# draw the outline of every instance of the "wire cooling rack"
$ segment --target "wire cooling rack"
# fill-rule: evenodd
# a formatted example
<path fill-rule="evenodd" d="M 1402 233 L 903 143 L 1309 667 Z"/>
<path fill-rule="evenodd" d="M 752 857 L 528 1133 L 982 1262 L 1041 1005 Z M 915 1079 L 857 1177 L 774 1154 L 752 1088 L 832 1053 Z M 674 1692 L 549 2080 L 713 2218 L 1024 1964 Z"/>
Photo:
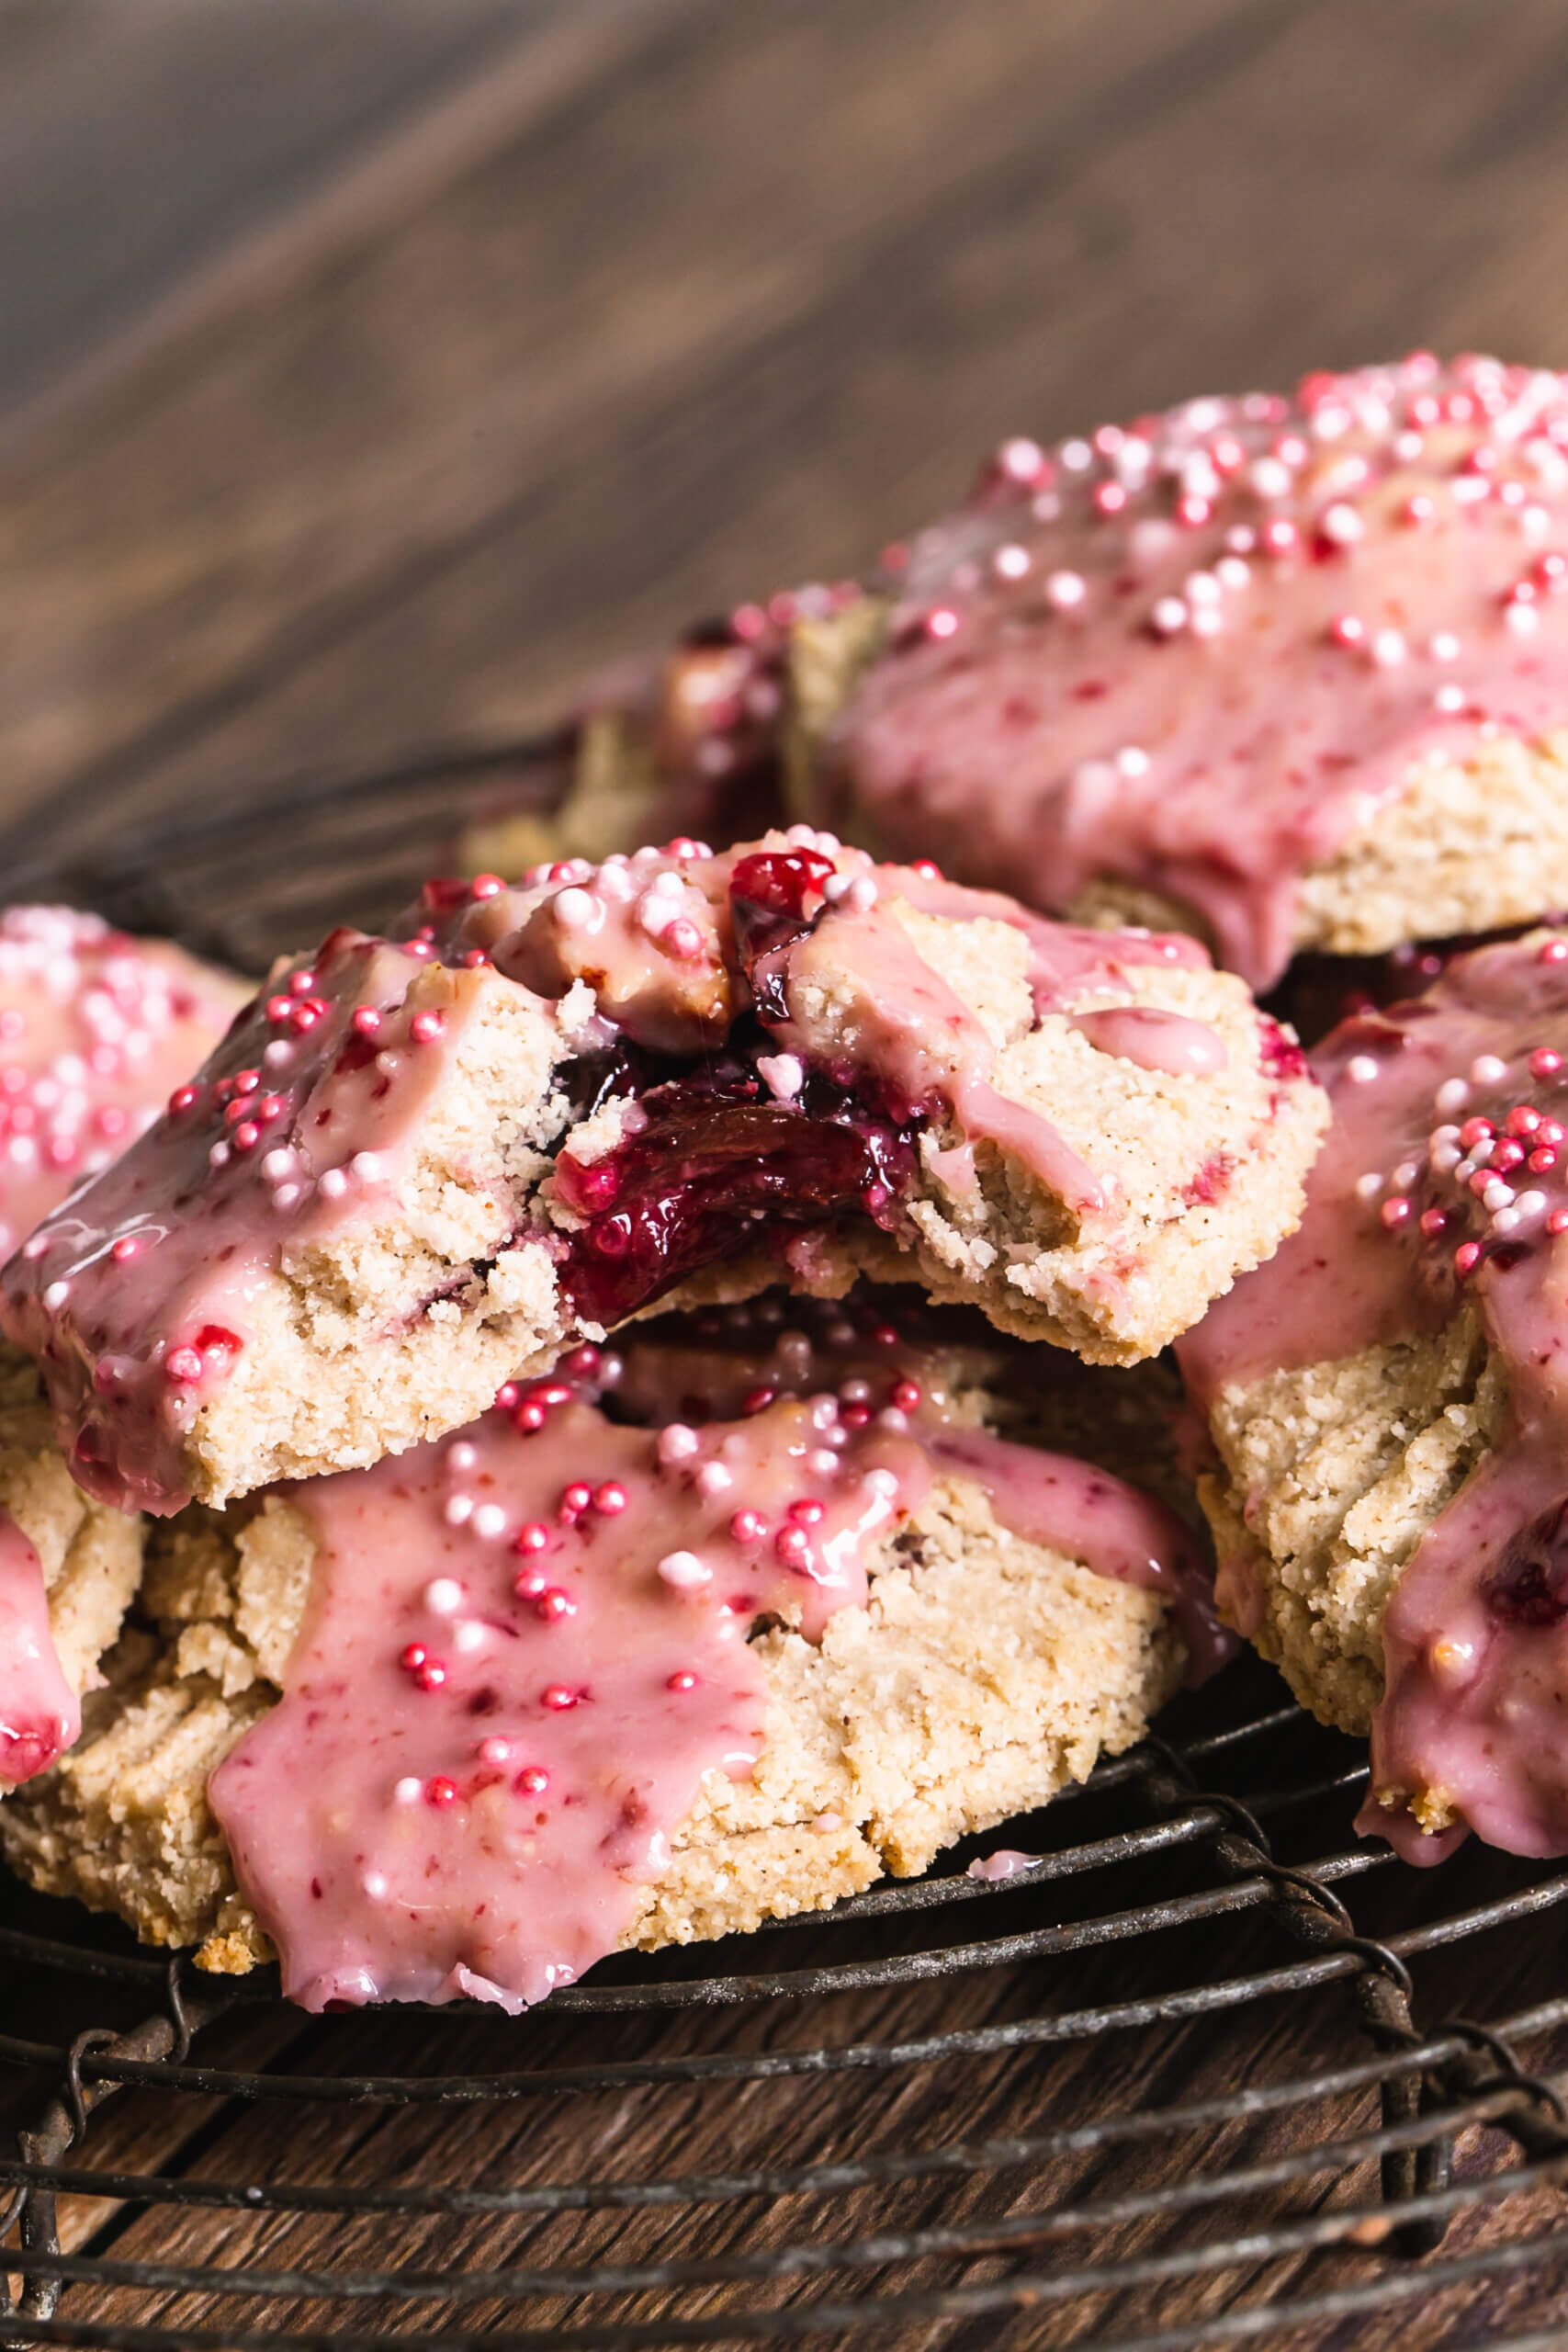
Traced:
<path fill-rule="evenodd" d="M 1251 1660 L 1176 1705 L 1152 1738 L 1035 1816 L 978 1842 L 1033 1857 L 1010 1879 L 970 1877 L 961 1846 L 932 1874 L 728 1943 L 610 1963 L 518 2020 L 469 2007 L 307 2018 L 282 2005 L 269 1974 L 228 1984 L 136 1948 L 116 1928 L 0 1882 L 0 2269 L 11 2275 L 0 2340 L 241 2352 L 269 2346 L 623 2346 L 800 2339 L 1168 2352 L 1224 2344 L 1435 2343 L 1542 2346 L 1568 2337 L 1568 2117 L 1551 2075 L 1568 2052 L 1568 1985 L 1560 1964 L 1568 1870 L 1471 1849 L 1427 1874 L 1353 1837 L 1365 1758 L 1310 1721 Z M 340 918 L 374 922 L 446 856 L 457 823 L 506 788 L 546 797 L 560 780 L 558 747 L 529 744 L 239 804 L 66 857 L 37 828 L 6 864 L 8 896 L 66 891 L 134 926 L 167 930 L 254 968 Z"/>

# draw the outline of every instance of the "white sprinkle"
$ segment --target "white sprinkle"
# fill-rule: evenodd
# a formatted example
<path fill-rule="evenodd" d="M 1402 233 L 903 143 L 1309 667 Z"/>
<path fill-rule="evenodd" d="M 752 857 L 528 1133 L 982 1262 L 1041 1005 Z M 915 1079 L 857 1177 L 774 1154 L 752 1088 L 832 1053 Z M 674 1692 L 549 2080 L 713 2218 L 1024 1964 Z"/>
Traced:
<path fill-rule="evenodd" d="M 835 873 L 822 884 L 822 894 L 828 904 L 834 905 L 840 903 L 847 894 L 852 885 L 852 876 L 840 873 Z"/>
<path fill-rule="evenodd" d="M 1480 1195 L 1483 1206 L 1491 1213 L 1512 1205 L 1515 1198 L 1513 1188 L 1506 1184 L 1500 1176 L 1494 1176 L 1488 1180 Z"/>
<path fill-rule="evenodd" d="M 354 1174 L 366 1182 L 372 1183 L 379 1182 L 383 1174 L 383 1161 L 381 1156 L 370 1151 L 360 1151 L 354 1155 L 350 1163 Z"/>
<path fill-rule="evenodd" d="M 1364 537 L 1365 526 L 1361 517 L 1352 506 L 1337 501 L 1326 509 L 1321 518 L 1320 526 L 1325 536 L 1336 546 L 1348 546 Z"/>
<path fill-rule="evenodd" d="M 1015 543 L 1008 543 L 998 548 L 992 559 L 993 567 L 998 576 L 1004 580 L 1016 581 L 1025 576 L 1030 569 L 1030 558 L 1026 548 Z"/>
<path fill-rule="evenodd" d="M 348 1192 L 350 1180 L 346 1171 L 341 1167 L 326 1170 L 318 1180 L 318 1188 L 322 1196 L 330 1200 L 337 1200 Z"/>
<path fill-rule="evenodd" d="M 1533 605 L 1509 604 L 1504 609 L 1505 624 L 1511 633 L 1521 637 L 1533 635 L 1540 628 L 1540 613 Z"/>
<path fill-rule="evenodd" d="M 453 1616 L 461 1608 L 464 1597 L 463 1586 L 452 1577 L 437 1577 L 431 1580 L 424 1589 L 423 1598 L 425 1606 L 434 1615 Z M 457 1524 L 469 1516 L 472 1510 L 471 1499 L 466 1498 L 454 1498 L 448 1504 L 446 1515 L 449 1523 Z M 464 1502 L 468 1507 L 457 1517 L 453 1516 L 452 1502 Z"/>
<path fill-rule="evenodd" d="M 395 1077 L 402 1067 L 402 1056 L 396 1051 L 391 1049 L 383 1049 L 375 1056 L 375 1069 L 383 1076 Z"/>
<path fill-rule="evenodd" d="M 1136 745 L 1124 747 L 1116 753 L 1114 764 L 1121 775 L 1127 779 L 1136 779 L 1148 773 L 1151 763 L 1148 752 Z"/>
<path fill-rule="evenodd" d="M 814 1475 L 826 1477 L 835 1474 L 839 1467 L 838 1454 L 829 1447 L 826 1446 L 812 1450 L 806 1456 L 806 1465 Z"/>
<path fill-rule="evenodd" d="M 471 1470 L 478 1462 L 478 1449 L 470 1441 L 459 1440 L 450 1444 L 446 1456 L 446 1464 L 449 1472 L 461 1474 Z"/>
<path fill-rule="evenodd" d="M 1379 1066 L 1375 1058 L 1366 1055 L 1359 1055 L 1352 1057 L 1346 1067 L 1346 1076 L 1351 1082 L 1365 1083 L 1375 1080 L 1379 1074 Z"/>
<path fill-rule="evenodd" d="M 1520 1219 L 1539 1214 L 1547 1204 L 1545 1193 L 1534 1187 L 1517 1194 L 1515 1205 L 1516 1210 Z"/>
<path fill-rule="evenodd" d="M 1507 1064 L 1496 1055 L 1484 1054 L 1476 1057 L 1470 1067 L 1470 1078 L 1477 1085 L 1485 1087 L 1499 1084 L 1507 1075 Z"/>
<path fill-rule="evenodd" d="M 1433 706 L 1440 713 L 1447 715 L 1456 715 L 1464 709 L 1465 698 L 1464 689 L 1454 684 L 1446 684 L 1436 690 L 1433 696 Z"/>
<path fill-rule="evenodd" d="M 485 1645 L 489 1635 L 489 1630 L 482 1621 L 468 1619 L 460 1622 L 455 1629 L 454 1644 L 459 1653 L 471 1654 Z"/>
<path fill-rule="evenodd" d="M 698 1474 L 696 1483 L 699 1492 L 707 1499 L 731 1490 L 734 1482 L 732 1473 L 721 1462 L 714 1461 L 705 1464 Z"/>
<path fill-rule="evenodd" d="M 47 1254 L 51 1245 L 50 1238 L 42 1234 L 34 1234 L 24 1243 L 22 1253 L 26 1260 L 34 1261 Z"/>
<path fill-rule="evenodd" d="M 516 1751 L 516 1744 L 511 1739 L 502 1735 L 489 1735 L 479 1742 L 477 1752 L 479 1759 L 483 1763 L 491 1765 L 504 1765 L 512 1760 Z"/>
<path fill-rule="evenodd" d="M 1287 494 L 1292 486 L 1292 475 L 1289 468 L 1279 458 L 1266 457 L 1256 461 L 1248 470 L 1251 486 L 1259 497 L 1266 499 L 1280 498 Z"/>
<path fill-rule="evenodd" d="M 1045 591 L 1049 602 L 1059 610 L 1069 610 L 1082 604 L 1086 594 L 1086 584 L 1081 575 L 1069 571 L 1056 571 L 1046 579 Z"/>
<path fill-rule="evenodd" d="M 657 1564 L 657 1572 L 662 1580 L 675 1589 L 693 1589 L 711 1582 L 713 1571 L 696 1555 L 688 1550 L 678 1550 L 663 1555 Z"/>
<path fill-rule="evenodd" d="M 212 1146 L 208 1155 L 209 1164 L 213 1170 L 220 1170 L 229 1163 L 231 1156 L 230 1147 L 227 1142 L 220 1140 Z M 15 1141 L 13 1147 L 13 1156 L 15 1156 Z M 25 1137 L 14 1140 L 27 1140 Z"/>
<path fill-rule="evenodd" d="M 1460 639 L 1453 632 L 1445 630 L 1433 633 L 1428 641 L 1427 651 L 1432 659 L 1443 662 L 1452 662 L 1458 658 L 1461 650 Z"/>
<path fill-rule="evenodd" d="M 902 1410 L 895 1407 L 887 1407 L 878 1413 L 875 1418 L 876 1426 L 891 1433 L 900 1434 L 906 1431 L 908 1426 L 908 1416 Z"/>
<path fill-rule="evenodd" d="M 1457 1172 L 1461 1158 L 1460 1148 L 1456 1145 L 1448 1144 L 1432 1148 L 1431 1165 L 1439 1173 Z"/>
<path fill-rule="evenodd" d="M 381 1871 L 371 1870 L 364 1874 L 361 1883 L 364 1893 L 374 1901 L 385 1896 L 388 1891 L 388 1883 Z"/>
<path fill-rule="evenodd" d="M 1413 430 L 1401 431 L 1395 438 L 1393 446 L 1396 457 L 1404 463 L 1411 463 L 1421 456 L 1424 447 L 1424 437 L 1419 432 Z"/>
<path fill-rule="evenodd" d="M 415 1803 L 420 1800 L 423 1793 L 423 1783 L 419 1778 L 414 1776 L 405 1776 L 398 1780 L 393 1785 L 392 1795 L 395 1802 L 405 1804 Z"/>
<path fill-rule="evenodd" d="M 1505 1205 L 1496 1212 L 1492 1220 L 1494 1231 L 1505 1234 L 1513 1231 L 1521 1221 L 1519 1208 L 1516 1205 Z"/>
<path fill-rule="evenodd" d="M 1201 639 L 1216 638 L 1224 630 L 1224 616 L 1215 606 L 1201 606 L 1191 610 L 1190 627 L 1192 634 Z"/>
<path fill-rule="evenodd" d="M 290 1148 L 284 1147 L 271 1149 L 264 1155 L 261 1164 L 262 1172 L 271 1182 L 282 1182 L 291 1174 L 296 1164 L 296 1155 Z"/>
<path fill-rule="evenodd" d="M 1355 1190 L 1359 1198 L 1369 1201 L 1377 1197 L 1383 1188 L 1385 1180 L 1382 1173 L 1375 1171 L 1367 1171 L 1356 1180 Z"/>
<path fill-rule="evenodd" d="M 813 1426 L 819 1431 L 831 1429 L 838 1419 L 839 1414 L 838 1399 L 829 1394 L 821 1394 L 813 1399 L 810 1406 L 810 1419 Z"/>
<path fill-rule="evenodd" d="M 64 1306 L 70 1295 L 70 1283 L 64 1280 L 58 1280 L 46 1287 L 42 1295 L 42 1303 L 47 1311 L 55 1312 Z"/>
<path fill-rule="evenodd" d="M 863 1476 L 862 1485 L 872 1494 L 889 1500 L 898 1492 L 898 1480 L 896 1473 L 883 1465 L 868 1469 Z"/>
<path fill-rule="evenodd" d="M 1375 631 L 1368 648 L 1375 666 L 1389 668 L 1401 665 L 1406 658 L 1408 648 L 1403 633 L 1395 628 L 1386 628 Z"/>
<path fill-rule="evenodd" d="M 1219 560 L 1214 568 L 1214 575 L 1225 590 L 1238 592 L 1247 586 L 1251 580 L 1251 569 L 1245 560 L 1234 555 L 1228 555 Z"/>
<path fill-rule="evenodd" d="M 483 1541 L 493 1541 L 504 1534 L 508 1523 L 506 1511 L 502 1506 L 494 1502 L 488 1502 L 479 1506 L 473 1512 L 471 1523 L 474 1533 Z"/>
<path fill-rule="evenodd" d="M 1214 572 L 1200 571 L 1189 574 L 1183 584 L 1183 594 L 1190 606 L 1216 605 L 1221 601 L 1223 593 L 1221 582 Z"/>
<path fill-rule="evenodd" d="M 296 1047 L 289 1040 L 279 1039 L 269 1042 L 264 1050 L 262 1058 L 265 1065 L 275 1069 L 284 1068 L 290 1064 L 295 1057 Z"/>
<path fill-rule="evenodd" d="M 1156 600 L 1150 616 L 1151 625 L 1159 635 L 1168 637 L 1179 633 L 1188 624 L 1189 609 L 1182 598 L 1168 596 Z"/>
<path fill-rule="evenodd" d="M 1395 1191 L 1401 1193 L 1407 1193 L 1416 1182 L 1419 1172 L 1419 1164 L 1414 1160 L 1407 1160 L 1399 1164 L 1394 1170 L 1392 1181 Z"/>
<path fill-rule="evenodd" d="M 802 1090 L 805 1075 L 804 1064 L 797 1056 L 787 1054 L 760 1057 L 754 1067 L 777 1101 L 785 1102 L 795 1099 Z"/>
<path fill-rule="evenodd" d="M 278 1185 L 273 1193 L 273 1207 L 278 1212 L 287 1213 L 300 1200 L 302 1189 L 298 1183 L 288 1182 Z"/>
<path fill-rule="evenodd" d="M 699 1440 L 695 1431 L 690 1426 L 678 1422 L 671 1422 L 660 1431 L 657 1442 L 658 1459 L 661 1464 L 668 1467 L 690 1459 L 699 1449 Z"/>
<path fill-rule="evenodd" d="M 603 924 L 604 910 L 602 900 L 592 893 L 574 885 L 559 890 L 553 901 L 556 915 L 561 928 L 569 932 L 590 932 L 597 929 Z"/>
<path fill-rule="evenodd" d="M 454 1527 L 465 1524 L 471 1516 L 474 1507 L 472 1497 L 459 1492 L 449 1498 L 445 1507 L 444 1515 L 446 1523 Z"/>
<path fill-rule="evenodd" d="M 998 452 L 998 462 L 1002 471 L 1016 481 L 1026 482 L 1035 480 L 1044 466 L 1044 455 L 1038 443 L 1025 436 L 1015 436 L 1003 443 Z"/>
<path fill-rule="evenodd" d="M 1093 462 L 1093 451 L 1089 442 L 1080 438 L 1072 438 L 1064 443 L 1058 452 L 1059 461 L 1064 470 L 1073 473 L 1080 473 L 1089 469 Z"/>
<path fill-rule="evenodd" d="M 863 914 L 870 911 L 877 903 L 879 893 L 877 885 L 871 877 L 863 876 L 853 880 L 846 896 L 847 903 L 853 911 Z"/>
<path fill-rule="evenodd" d="M 1434 1098 L 1435 1108 L 1440 1113 L 1447 1114 L 1463 1108 L 1470 1099 L 1470 1088 L 1462 1079 L 1453 1078 L 1442 1082 L 1437 1090 Z"/>

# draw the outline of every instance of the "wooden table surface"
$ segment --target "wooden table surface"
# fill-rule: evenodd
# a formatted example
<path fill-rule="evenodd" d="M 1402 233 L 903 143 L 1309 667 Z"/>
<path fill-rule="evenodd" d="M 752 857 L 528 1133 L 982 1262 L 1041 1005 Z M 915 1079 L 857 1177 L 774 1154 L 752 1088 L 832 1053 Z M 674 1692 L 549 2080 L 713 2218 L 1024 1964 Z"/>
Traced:
<path fill-rule="evenodd" d="M 1307 368 L 1384 357 L 1418 343 L 1568 365 L 1568 12 L 1549 0 L 605 0 L 200 4 L 0 6 L 0 280 L 17 298 L 0 340 L 0 827 L 29 820 L 54 845 L 98 842 L 134 816 L 441 744 L 513 734 L 548 716 L 583 671 L 702 612 L 802 575 L 837 576 L 964 488 L 979 453 L 1010 431 L 1049 436 L 1205 390 L 1287 384 Z M 462 2120 L 385 2132 L 404 2179 L 557 2174 L 571 2156 L 549 2132 Z M 209 2163 L 266 2136 L 254 2119 L 129 2100 L 98 2127 L 126 2164 Z M 1510 2294 L 1517 2324 L 1539 2307 L 1522 2287 L 1435 2299 L 1420 2320 L 1317 2329 L 1291 2342 L 1482 2343 Z M 1174 2030 L 1103 2062 L 1119 2092 L 1235 2079 L 1236 2053 Z M 184 2244 L 236 2262 L 268 2239 L 262 2219 L 175 2217 L 123 2214 L 115 2251 Z M 1172 2324 L 1301 2284 L 1306 2258 L 1240 2284 L 1201 2280 L 1117 2309 L 1117 2325 Z M 777 2115 L 802 2144 L 858 2145 L 885 2092 L 838 2086 Z M 294 2169 L 378 2164 L 367 2120 L 289 2124 Z M 1552 1978 L 1540 1946 L 1497 1953 L 1483 2009 Z M 637 2125 L 642 2168 L 705 2145 L 691 2116 Z M 1017 2324 L 1017 2343 L 1091 2342 L 1104 2312 Z M 1325 2052 L 1286 2013 L 1269 2023 L 1270 2072 Z M 72 2301 L 77 2317 L 130 2310 L 108 2292 Z M 73 2243 L 104 2223 L 96 2205 L 67 2214 Z M 989 2341 L 991 2323 L 904 2340 Z M 1004 2106 L 989 2077 L 969 2086 L 977 2115 Z M 962 1997 L 977 2015 L 1010 1995 L 973 1984 Z M 601 2222 L 577 2244 L 623 2245 Z"/>

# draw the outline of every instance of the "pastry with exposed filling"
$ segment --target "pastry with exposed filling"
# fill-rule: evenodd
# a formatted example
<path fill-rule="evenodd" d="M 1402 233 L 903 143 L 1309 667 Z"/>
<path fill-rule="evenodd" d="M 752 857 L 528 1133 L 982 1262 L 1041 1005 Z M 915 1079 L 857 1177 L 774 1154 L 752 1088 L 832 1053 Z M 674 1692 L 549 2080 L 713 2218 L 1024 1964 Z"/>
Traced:
<path fill-rule="evenodd" d="M 17 905 L 0 910 L 0 1237 L 7 1252 L 83 1181 L 106 1166 L 158 1113 L 171 1085 L 202 1060 L 249 992 L 243 982 L 195 960 L 171 943 L 134 941 L 93 915 L 57 906 Z M 81 1700 L 118 1634 L 141 1575 L 143 1533 L 139 1519 L 87 1498 L 71 1479 L 31 1362 L 0 1343 L 0 1792 L 50 1765 L 79 1731 Z"/>
<path fill-rule="evenodd" d="M 1269 1264 L 1246 1278 L 1178 1348 L 1190 1392 L 1208 1414 L 1219 1464 L 1200 1488 L 1215 1535 L 1221 1612 L 1282 1668 L 1299 1696 L 1325 1720 L 1371 1737 L 1371 1792 L 1360 1820 L 1417 1862 L 1440 1859 L 1468 1829 L 1515 1852 L 1568 1852 L 1568 933 L 1543 932 L 1456 957 L 1421 998 L 1345 1022 L 1313 1054 L 1335 1112 L 1301 1227 Z"/>
<path fill-rule="evenodd" d="M 894 855 L 931 854 L 962 882 L 1005 887 L 1045 912 L 1193 927 L 1259 989 L 1303 949 L 1346 956 L 1540 920 L 1568 899 L 1568 377 L 1472 356 L 1447 368 L 1419 353 L 1396 365 L 1306 378 L 1294 395 L 1203 399 L 1046 450 L 1025 439 L 1006 443 L 964 509 L 897 549 L 863 607 L 800 624 L 796 698 L 809 751 L 795 782 L 801 809 Z"/>
<path fill-rule="evenodd" d="M 312 958 L 280 966 L 205 1066 L 129 1153 L 44 1223 L 5 1268 L 0 1312 L 12 1339 L 39 1356 L 77 1479 L 98 1498 L 163 1512 L 378 1459 L 474 1419 L 502 1383 L 655 1306 L 751 1295 L 778 1282 L 832 1295 L 863 1271 L 980 1306 L 998 1328 L 1122 1363 L 1153 1354 L 1292 1227 L 1326 1108 L 1293 1040 L 1190 940 L 1046 923 L 998 895 L 958 889 L 925 865 L 890 868 L 805 827 L 716 856 L 690 840 L 603 864 L 558 863 L 509 889 L 494 877 L 433 886 L 392 939 L 338 930 Z"/>
<path fill-rule="evenodd" d="M 286 1992 L 309 2007 L 475 1995 L 516 2010 L 613 1951 L 746 1930 L 923 1868 L 952 1839 L 1035 1806 L 1134 1739 L 1182 1676 L 1199 1679 L 1224 1652 L 1212 1612 L 1206 1547 L 1172 1511 L 1100 1464 L 996 1435 L 997 1382 L 1011 1381 L 1038 1425 L 1024 1350 L 934 1329 L 911 1341 L 875 1307 L 770 1301 L 634 1339 L 622 1354 L 585 1344 L 466 1430 L 374 1467 L 289 1486 L 220 1515 L 198 1506 L 157 1530 L 142 1599 L 149 1629 L 128 1637 L 78 1747 L 0 1815 L 0 1845 L 33 1884 L 117 1912 L 150 1940 L 198 1945 L 201 1966 L 239 1973 L 276 1952 Z M 1140 1380 L 1076 1369 L 1088 1391 L 1131 1391 L 1090 1418 L 1114 1443 Z"/>

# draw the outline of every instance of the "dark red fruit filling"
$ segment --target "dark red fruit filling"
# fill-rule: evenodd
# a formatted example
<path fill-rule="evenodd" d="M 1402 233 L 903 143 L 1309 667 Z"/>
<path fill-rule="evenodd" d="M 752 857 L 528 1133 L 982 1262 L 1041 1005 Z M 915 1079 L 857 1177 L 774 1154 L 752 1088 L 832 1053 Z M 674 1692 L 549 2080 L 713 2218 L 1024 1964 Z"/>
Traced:
<path fill-rule="evenodd" d="M 732 872 L 729 895 L 738 955 L 761 1019 L 778 1022 L 789 1017 L 785 991 L 785 952 L 810 932 L 824 907 L 823 886 L 836 870 L 832 860 L 817 852 L 756 853 L 739 861 Z"/>
<path fill-rule="evenodd" d="M 1510 1545 L 1497 1572 L 1483 1584 L 1483 1592 L 1488 1610 L 1502 1624 L 1545 1631 L 1568 1618 L 1568 1505 L 1567 1501 L 1541 1516 Z"/>
<path fill-rule="evenodd" d="M 583 1168 L 565 1155 L 557 1163 L 557 1183 L 564 1202 L 590 1220 L 572 1238 L 562 1283 L 579 1316 L 611 1324 L 644 1306 L 701 1268 L 740 1251 L 764 1250 L 801 1225 L 824 1227 L 852 1212 L 888 1225 L 894 1202 L 912 1176 L 918 1117 L 898 1122 L 852 1091 L 814 1074 L 794 1103 L 774 1102 L 742 1062 L 727 1058 L 717 1069 L 669 1080 L 637 1094 L 649 1125 L 612 1156 Z"/>

